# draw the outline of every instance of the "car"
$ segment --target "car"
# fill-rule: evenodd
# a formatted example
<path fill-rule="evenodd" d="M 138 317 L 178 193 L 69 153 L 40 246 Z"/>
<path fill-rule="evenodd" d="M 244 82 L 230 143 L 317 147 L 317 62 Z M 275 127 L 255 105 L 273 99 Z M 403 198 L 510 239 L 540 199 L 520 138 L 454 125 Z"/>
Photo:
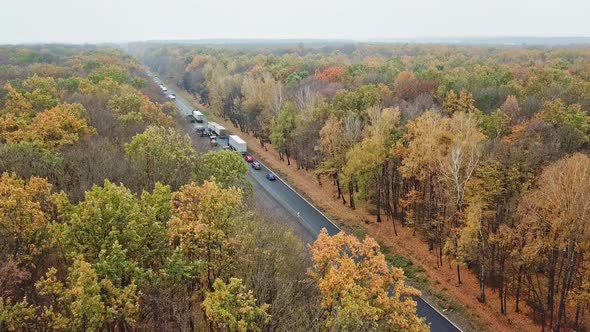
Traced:
<path fill-rule="evenodd" d="M 168 97 L 169 99 L 174 100 L 176 99 L 176 96 L 173 94 L 169 94 Z"/>
<path fill-rule="evenodd" d="M 261 164 L 258 162 L 256 161 L 252 163 L 251 166 L 252 168 L 256 170 L 260 170 L 261 168 Z"/>
<path fill-rule="evenodd" d="M 244 158 L 245 161 L 249 163 L 252 163 L 254 160 L 252 156 L 248 155 L 247 154 Z"/>
<path fill-rule="evenodd" d="M 266 179 L 268 179 L 270 181 L 274 181 L 276 180 L 276 176 L 272 173 L 268 173 L 267 175 L 266 173 Z"/>

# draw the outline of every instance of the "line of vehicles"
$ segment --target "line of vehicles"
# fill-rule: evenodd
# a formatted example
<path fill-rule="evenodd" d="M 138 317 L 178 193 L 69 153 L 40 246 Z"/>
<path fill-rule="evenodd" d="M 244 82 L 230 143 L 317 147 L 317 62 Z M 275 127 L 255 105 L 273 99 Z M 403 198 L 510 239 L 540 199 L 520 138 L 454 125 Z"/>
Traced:
<path fill-rule="evenodd" d="M 217 146 L 217 137 L 221 138 L 225 138 L 228 132 L 224 127 L 215 122 L 208 122 L 206 127 L 204 124 L 204 113 L 193 109 L 192 114 L 187 116 L 190 122 L 192 123 L 196 122 L 195 129 L 198 134 L 202 137 L 209 136 L 211 144 L 211 146 Z M 226 150 L 234 150 L 241 153 L 244 157 L 245 162 L 249 163 L 254 170 L 262 170 L 261 162 L 255 161 L 252 156 L 247 154 L 247 143 L 237 135 L 228 135 L 228 145 L 222 148 Z M 176 98 L 176 95 L 172 93 L 168 93 L 168 90 L 164 84 L 158 82 L 158 79 L 154 77 L 154 79 L 166 96 L 168 98 L 175 102 Z M 269 181 L 274 181 L 278 178 L 274 173 L 270 172 L 265 175 L 265 178 Z"/>
<path fill-rule="evenodd" d="M 247 154 L 247 143 L 237 135 L 228 135 L 227 129 L 221 125 L 215 122 L 207 122 L 206 127 L 203 123 L 205 122 L 204 114 L 200 111 L 194 109 L 188 117 L 190 122 L 195 123 L 195 130 L 199 135 L 201 137 L 209 136 L 211 146 L 215 148 L 218 144 L 218 138 L 228 138 L 228 145 L 221 147 L 225 150 L 233 150 L 238 152 L 244 156 L 244 160 L 251 165 L 254 170 L 261 170 L 262 167 L 260 162 L 254 160 L 252 156 Z M 168 98 L 172 100 L 176 100 L 176 95 L 172 93 L 168 93 L 168 90 L 164 84 L 160 83 L 159 85 L 161 89 Z M 271 171 L 264 176 L 268 181 L 275 181 L 276 177 Z"/>
<path fill-rule="evenodd" d="M 218 140 L 223 139 L 227 137 L 227 145 L 222 147 L 225 150 L 231 150 L 236 151 L 243 155 L 245 161 L 250 164 L 253 169 L 257 170 L 261 170 L 262 167 L 260 162 L 254 160 L 252 156 L 247 154 L 247 142 L 237 135 L 228 135 L 227 129 L 221 125 L 215 122 L 208 122 L 205 127 L 204 122 L 204 114 L 197 110 L 193 110 L 191 114 L 188 116 L 190 123 L 196 123 L 194 128 L 200 137 L 209 137 L 211 146 L 214 147 L 218 146 Z M 265 176 L 268 181 L 275 181 L 276 177 L 273 173 L 269 173 Z"/>
<path fill-rule="evenodd" d="M 166 96 L 168 98 L 172 100 L 174 100 L 176 99 L 176 95 L 173 93 L 168 93 L 168 89 L 162 84 L 159 85 L 159 86 Z"/>
<path fill-rule="evenodd" d="M 236 151 L 243 155 L 245 161 L 251 165 L 254 170 L 262 170 L 261 162 L 255 161 L 253 157 L 247 153 L 247 142 L 237 135 L 228 135 L 228 131 L 221 125 L 215 122 L 208 122 L 206 129 L 204 125 L 200 124 L 195 125 L 195 130 L 199 133 L 201 137 L 205 136 L 209 133 L 210 142 L 211 146 L 218 146 L 217 138 L 228 138 L 227 143 L 228 145 L 221 147 L 225 150 L 231 150 Z M 193 111 L 193 117 L 197 123 L 202 123 L 202 113 L 198 111 Z M 276 181 L 276 176 L 272 173 L 267 173 L 265 178 L 270 181 Z"/>

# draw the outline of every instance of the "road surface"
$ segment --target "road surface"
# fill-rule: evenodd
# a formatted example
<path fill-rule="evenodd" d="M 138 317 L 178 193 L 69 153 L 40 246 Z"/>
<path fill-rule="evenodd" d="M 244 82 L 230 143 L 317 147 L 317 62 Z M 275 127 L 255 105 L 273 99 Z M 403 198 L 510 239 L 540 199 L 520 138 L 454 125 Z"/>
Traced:
<path fill-rule="evenodd" d="M 249 168 L 249 176 L 253 181 L 255 194 L 261 190 L 265 191 L 264 195 L 266 199 L 271 198 L 275 200 L 274 206 L 284 211 L 273 211 L 279 215 L 288 214 L 295 218 L 303 229 L 308 232 L 309 238 L 316 239 L 322 228 L 326 228 L 330 235 L 334 235 L 340 231 L 338 227 L 329 220 L 326 216 L 300 195 L 284 181 L 279 177 L 274 181 L 270 181 L 265 178 L 266 174 L 272 172 L 263 163 L 260 171 Z M 457 332 L 461 330 L 452 323 L 442 314 L 420 297 L 416 297 L 417 307 L 417 313 L 420 317 L 424 317 L 431 328 L 431 332 Z M 193 106 L 176 93 L 176 103 L 183 115 L 191 115 L 194 108 Z M 220 146 L 227 145 L 227 141 L 220 138 L 219 143 Z M 168 93 L 175 93 L 169 86 Z M 155 79 L 159 84 L 160 82 L 156 77 Z M 206 127 L 206 120 L 204 124 Z"/>

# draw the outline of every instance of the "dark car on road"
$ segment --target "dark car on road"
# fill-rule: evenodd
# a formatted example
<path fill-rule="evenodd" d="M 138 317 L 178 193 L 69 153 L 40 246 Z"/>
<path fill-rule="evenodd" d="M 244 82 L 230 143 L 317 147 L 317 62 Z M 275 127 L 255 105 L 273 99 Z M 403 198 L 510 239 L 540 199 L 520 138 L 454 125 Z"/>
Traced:
<path fill-rule="evenodd" d="M 268 179 L 270 181 L 274 181 L 276 180 L 276 176 L 274 174 L 270 173 L 266 174 L 266 179 Z"/>
<path fill-rule="evenodd" d="M 256 170 L 260 170 L 261 168 L 261 164 L 259 162 L 255 161 L 251 164 L 251 167 Z"/>
<path fill-rule="evenodd" d="M 249 163 L 252 163 L 254 160 L 252 156 L 248 155 L 247 154 L 244 158 L 245 161 Z"/>

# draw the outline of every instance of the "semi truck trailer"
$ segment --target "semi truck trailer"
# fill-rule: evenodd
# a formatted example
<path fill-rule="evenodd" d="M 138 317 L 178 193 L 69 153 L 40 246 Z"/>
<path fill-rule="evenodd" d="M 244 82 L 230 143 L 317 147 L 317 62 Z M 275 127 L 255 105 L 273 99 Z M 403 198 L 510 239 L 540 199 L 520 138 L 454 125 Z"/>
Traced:
<path fill-rule="evenodd" d="M 228 143 L 231 148 L 241 153 L 242 154 L 246 154 L 247 152 L 247 143 L 237 135 L 229 135 Z"/>

